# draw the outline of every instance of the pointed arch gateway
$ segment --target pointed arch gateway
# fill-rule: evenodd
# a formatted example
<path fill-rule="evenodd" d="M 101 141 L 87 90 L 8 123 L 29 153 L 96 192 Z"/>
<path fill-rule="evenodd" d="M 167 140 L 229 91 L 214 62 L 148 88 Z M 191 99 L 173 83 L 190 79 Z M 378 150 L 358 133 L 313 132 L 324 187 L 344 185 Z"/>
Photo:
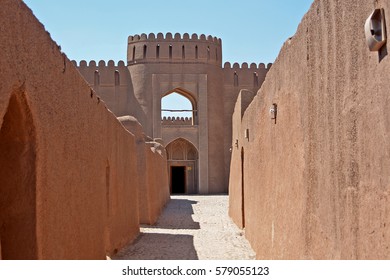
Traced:
<path fill-rule="evenodd" d="M 178 138 L 170 143 L 166 146 L 168 162 L 169 177 L 171 193 L 176 194 L 191 194 L 198 193 L 198 151 L 194 145 L 186 139 L 182 138 Z"/>
<path fill-rule="evenodd" d="M 183 117 L 186 117 L 190 119 L 192 125 L 198 125 L 198 117 L 197 111 L 198 111 L 196 98 L 188 91 L 179 87 L 164 93 L 161 98 L 161 115 L 163 119 L 164 114 L 170 114 L 175 117 L 180 117 L 180 113 L 184 113 Z M 183 102 L 187 102 L 190 106 L 185 105 L 176 103 L 173 107 L 168 108 L 164 107 L 163 100 L 167 97 L 172 95 L 178 95 L 184 97 L 185 101 Z"/>

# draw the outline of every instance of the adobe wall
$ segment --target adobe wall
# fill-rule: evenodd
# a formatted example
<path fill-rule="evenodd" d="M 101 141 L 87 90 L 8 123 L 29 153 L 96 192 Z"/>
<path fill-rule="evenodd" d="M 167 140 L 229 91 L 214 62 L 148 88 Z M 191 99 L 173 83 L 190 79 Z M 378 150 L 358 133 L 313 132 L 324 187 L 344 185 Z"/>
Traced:
<path fill-rule="evenodd" d="M 163 208 L 170 198 L 170 194 L 168 180 L 167 162 L 167 158 L 164 146 L 160 143 L 156 142 L 157 140 L 150 142 L 146 142 L 147 150 L 147 155 L 148 175 L 150 189 L 149 193 L 150 197 L 149 201 L 150 209 L 150 224 L 154 224 L 157 220 L 162 211 Z"/>
<path fill-rule="evenodd" d="M 137 236 L 139 232 L 139 214 L 138 207 L 139 201 L 138 197 L 139 187 L 139 177 L 137 167 L 137 147 L 134 136 L 126 131 L 111 113 L 110 114 L 105 107 L 105 113 L 109 116 L 107 128 L 104 132 L 107 148 L 106 152 L 108 156 L 106 163 L 106 191 L 105 196 L 107 205 L 106 216 L 107 214 L 106 239 L 106 254 L 111 257 L 125 245 L 133 241 Z M 97 160 L 91 156 L 90 161 Z M 92 176 L 90 173 L 82 176 Z"/>
<path fill-rule="evenodd" d="M 228 179 L 230 174 L 231 154 L 230 149 L 232 146 L 232 118 L 237 98 L 240 91 L 242 89 L 248 90 L 255 93 L 259 90 L 272 64 L 266 66 L 262 63 L 258 64 L 252 63 L 248 66 L 248 63 L 243 63 L 240 65 L 237 63 L 232 63 L 226 62 L 222 70 L 223 71 L 224 105 L 224 139 L 223 143 L 224 151 L 224 157 L 225 183 L 228 189 L 229 183 Z"/>
<path fill-rule="evenodd" d="M 241 134 L 244 130 L 240 127 L 242 126 L 241 121 L 246 109 L 254 97 L 254 93 L 248 90 L 241 90 L 239 93 L 232 117 L 232 123 L 234 124 L 232 134 L 232 140 L 230 152 L 232 157 L 231 159 L 230 168 L 231 172 L 229 178 L 229 215 L 241 229 L 244 227 L 243 212 L 243 194 L 242 190 L 243 180 L 242 174 L 243 174 L 242 162 L 243 152 L 240 148 L 243 144 L 238 141 L 248 141 Z"/>
<path fill-rule="evenodd" d="M 119 123 L 114 115 L 108 111 L 105 104 L 91 89 L 74 66 L 66 57 L 22 1 L 3 0 L 0 11 L 0 76 L 2 80 L 0 87 L 0 234 L 3 259 L 104 259 L 135 238 L 139 232 L 138 213 L 138 183 L 135 138 Z M 166 167 L 166 162 L 159 161 L 159 168 Z"/>
<path fill-rule="evenodd" d="M 241 126 L 241 138 L 245 129 L 249 129 L 249 142 L 239 138 L 240 149 L 235 150 L 232 156 L 237 160 L 240 150 L 244 150 L 244 183 L 246 236 L 260 259 L 390 259 L 390 221 L 389 211 L 390 171 L 390 114 L 389 81 L 390 62 L 386 47 L 380 55 L 367 49 L 364 33 L 364 23 L 375 7 L 384 7 L 387 18 L 387 31 L 389 27 L 390 4 L 386 1 L 316 0 L 304 17 L 294 37 L 286 41 L 276 61 L 269 72 L 262 87 L 244 114 L 241 125 L 237 119 L 234 126 Z M 271 119 L 269 111 L 273 103 L 277 103 L 277 120 Z M 239 213 L 233 213 L 232 217 L 240 225 Z M 230 177 L 238 176 L 239 168 L 234 168 Z"/>
<path fill-rule="evenodd" d="M 135 136 L 137 149 L 136 152 L 137 169 L 139 184 L 138 188 L 139 214 L 139 220 L 141 224 L 154 224 L 159 216 L 163 208 L 170 198 L 166 161 L 167 161 L 165 150 L 161 144 L 151 141 L 144 133 L 141 124 L 132 116 L 117 117 L 124 127 Z"/>
<path fill-rule="evenodd" d="M 147 138 L 143 131 L 141 126 L 137 119 L 131 116 L 122 116 L 117 118 L 126 129 L 135 136 L 135 142 L 137 147 L 136 152 L 138 180 L 138 191 L 139 221 L 140 223 L 151 224 L 150 214 L 149 197 L 150 190 L 149 189 L 148 176 L 149 176 L 147 168 L 146 158 L 147 148 L 145 144 L 146 138 Z"/>
<path fill-rule="evenodd" d="M 131 78 L 124 62 L 120 61 L 116 63 L 111 60 L 107 62 L 100 60 L 97 64 L 94 60 L 87 62 L 83 60 L 78 63 L 75 60 L 71 62 L 76 66 L 80 73 L 88 83 L 106 104 L 110 111 L 111 111 L 117 116 L 129 115 L 129 111 L 133 115 L 138 113 L 141 110 L 134 96 Z"/>

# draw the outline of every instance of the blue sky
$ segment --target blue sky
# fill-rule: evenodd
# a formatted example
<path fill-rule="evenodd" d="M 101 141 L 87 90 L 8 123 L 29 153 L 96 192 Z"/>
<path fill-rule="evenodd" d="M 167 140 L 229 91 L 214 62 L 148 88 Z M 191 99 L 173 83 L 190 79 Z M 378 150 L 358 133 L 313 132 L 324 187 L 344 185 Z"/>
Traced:
<path fill-rule="evenodd" d="M 127 36 L 137 34 L 167 32 L 211 35 L 222 39 L 223 61 L 243 63 L 272 63 L 277 56 L 284 41 L 293 36 L 303 16 L 308 10 L 313 0 L 235 0 L 198 0 L 194 1 L 172 0 L 159 1 L 155 0 L 144 1 L 120 0 L 105 1 L 95 0 L 69 0 L 65 1 L 41 0 L 24 0 L 54 39 L 71 60 L 93 60 L 97 61 L 102 60 L 126 61 L 127 47 Z M 181 96 L 169 95 L 162 100 L 162 108 L 169 109 L 192 109 L 191 103 Z M 170 116 L 189 117 L 191 113 L 163 113 L 164 116 Z"/>
<path fill-rule="evenodd" d="M 162 99 L 161 104 L 161 108 L 167 110 L 165 109 L 172 110 L 193 110 L 191 102 L 186 98 L 183 96 L 178 94 L 178 93 L 174 93 L 168 95 L 163 98 Z M 162 111 L 162 117 L 192 117 L 192 112 L 170 112 Z"/>
<path fill-rule="evenodd" d="M 309 8 L 313 0 L 280 0 L 276 1 L 266 0 L 201 0 L 193 1 L 171 0 L 160 1 L 152 0 L 147 1 L 119 0 L 108 1 L 90 0 L 70 0 L 64 1 L 42 0 L 24 0 L 51 34 L 53 39 L 59 44 L 70 59 L 78 61 L 83 60 L 126 60 L 127 36 L 136 34 L 165 32 L 177 33 L 195 33 L 215 36 L 222 39 L 223 49 L 223 61 L 257 63 L 269 63 L 275 60 L 284 41 L 294 34 L 301 19 Z"/>

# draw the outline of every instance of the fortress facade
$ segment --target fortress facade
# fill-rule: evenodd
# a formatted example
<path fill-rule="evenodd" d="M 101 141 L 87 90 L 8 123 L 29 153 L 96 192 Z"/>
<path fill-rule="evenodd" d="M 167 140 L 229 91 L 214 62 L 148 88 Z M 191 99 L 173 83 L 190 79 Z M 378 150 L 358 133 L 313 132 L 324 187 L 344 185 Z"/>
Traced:
<path fill-rule="evenodd" d="M 200 193 L 226 192 L 229 178 L 229 215 L 238 226 L 245 229 L 245 235 L 259 259 L 390 259 L 390 79 L 390 61 L 388 40 L 390 1 L 315 0 L 293 36 L 285 42 L 272 68 L 253 64 L 222 64 L 222 48 L 220 39 L 202 36 L 152 34 L 129 37 L 128 62 L 80 62 L 76 69 L 22 0 L 2 0 L 0 6 L 0 143 L 0 259 L 105 259 L 139 236 L 140 223 L 153 224 L 169 199 L 169 183 L 175 192 Z M 187 97 L 193 106 L 191 119 L 161 119 L 161 98 L 175 92 Z M 185 188 L 175 189 L 172 183 L 185 180 Z M 381 39 L 381 47 L 371 48 L 377 37 Z"/>
<path fill-rule="evenodd" d="M 163 33 L 153 34 L 131 35 L 128 39 L 127 64 L 121 61 L 116 65 L 111 61 L 90 62 L 82 61 L 78 65 L 74 62 L 88 83 L 105 102 L 110 110 L 118 117 L 128 115 L 135 116 L 144 128 L 146 134 L 154 139 L 162 138 L 168 151 L 168 168 L 170 179 L 171 191 L 181 193 L 227 193 L 232 141 L 232 116 L 236 99 L 241 88 L 256 92 L 261 87 L 270 65 L 258 64 L 231 64 L 227 61 L 222 67 L 222 41 L 215 37 L 202 35 L 176 34 L 167 33 L 164 37 Z M 186 119 L 176 118 L 161 118 L 161 99 L 174 92 L 186 97 L 192 104 L 192 117 Z"/>

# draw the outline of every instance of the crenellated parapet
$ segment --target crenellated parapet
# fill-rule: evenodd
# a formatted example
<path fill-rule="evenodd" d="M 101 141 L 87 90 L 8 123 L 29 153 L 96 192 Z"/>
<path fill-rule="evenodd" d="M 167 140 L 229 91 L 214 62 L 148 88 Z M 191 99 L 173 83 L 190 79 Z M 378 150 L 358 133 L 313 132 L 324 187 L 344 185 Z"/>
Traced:
<path fill-rule="evenodd" d="M 183 125 L 193 125 L 193 121 L 191 117 L 163 117 L 162 120 L 162 125 L 178 125 L 176 126 Z"/>
<path fill-rule="evenodd" d="M 82 59 L 79 63 L 72 61 L 79 71 L 91 86 L 98 86 L 102 85 L 111 86 L 118 86 L 127 84 L 128 70 L 126 66 L 124 61 L 120 61 L 115 64 L 114 60 L 110 60 L 107 62 L 101 60 L 97 63 L 93 60 L 87 63 L 88 62 Z"/>
<path fill-rule="evenodd" d="M 238 63 L 234 63 L 232 66 L 230 62 L 226 62 L 223 67 L 224 82 L 226 86 L 238 87 L 259 88 L 264 80 L 266 75 L 270 68 L 271 68 L 272 64 L 270 63 L 266 65 L 263 63 L 258 64 L 254 63 L 249 64 L 247 63 L 242 63 L 241 65 Z"/>
<path fill-rule="evenodd" d="M 151 33 L 148 35 L 144 34 L 131 36 L 128 37 L 128 51 L 127 56 L 129 65 L 132 65 L 142 63 L 205 63 L 218 65 L 222 65 L 222 44 L 221 39 L 211 36 L 192 34 L 191 36 L 187 33 L 182 35 L 177 32 L 174 36 L 172 33 L 168 33 L 164 36 L 161 32 L 157 34 Z"/>

